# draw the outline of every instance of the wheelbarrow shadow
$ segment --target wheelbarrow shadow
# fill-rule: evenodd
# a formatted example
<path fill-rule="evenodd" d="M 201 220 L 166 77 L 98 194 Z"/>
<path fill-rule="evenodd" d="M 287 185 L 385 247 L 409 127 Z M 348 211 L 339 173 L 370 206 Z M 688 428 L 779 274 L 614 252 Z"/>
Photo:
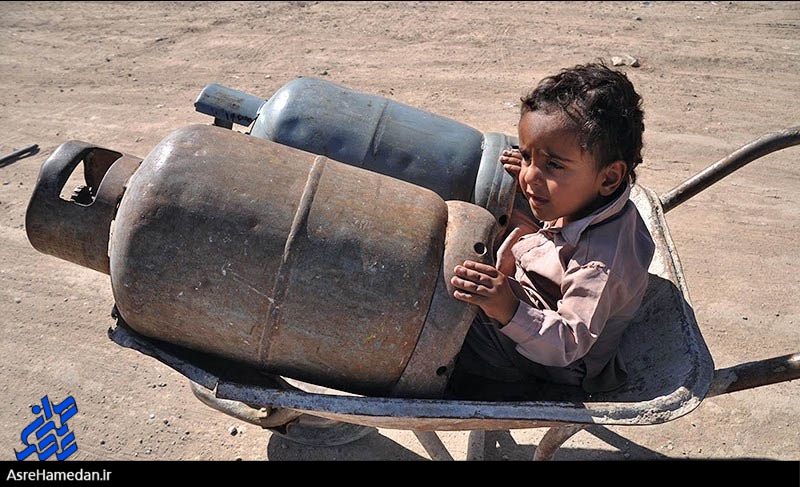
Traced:
<path fill-rule="evenodd" d="M 428 457 L 417 453 L 377 431 L 373 431 L 361 439 L 337 447 L 302 445 L 276 435 L 271 436 L 267 445 L 267 456 L 270 461 L 303 461 L 307 460 L 324 461 L 376 461 L 390 459 L 396 461 L 429 461 Z M 608 450 L 574 447 L 564 447 L 559 450 L 557 459 L 561 461 L 581 461 L 670 460 L 670 457 L 637 444 L 603 426 L 589 426 L 585 431 L 615 448 L 614 450 Z M 527 461 L 534 457 L 536 445 L 518 443 L 509 430 L 485 431 L 484 461 Z"/>
<path fill-rule="evenodd" d="M 388 459 L 396 461 L 431 461 L 428 457 L 417 453 L 377 431 L 373 431 L 362 438 L 348 444 L 335 447 L 302 445 L 276 435 L 270 437 L 267 447 L 267 456 L 270 461 L 384 461 Z M 589 434 L 611 446 L 614 450 L 574 447 L 566 446 L 558 450 L 555 461 L 667 461 L 676 459 L 638 444 L 604 426 L 595 425 L 584 428 L 585 434 Z M 482 461 L 528 461 L 535 456 L 536 445 L 518 443 L 509 430 L 494 430 L 485 432 L 485 440 Z M 768 461 L 772 459 L 748 457 L 735 460 Z M 694 456 L 693 460 L 703 460 Z"/>
<path fill-rule="evenodd" d="M 319 446 L 305 445 L 286 439 L 274 434 L 270 436 L 267 446 L 267 458 L 271 461 L 298 461 L 302 460 L 331 461 L 351 460 L 356 461 L 375 461 L 391 459 L 398 461 L 419 461 L 430 460 L 426 457 L 418 454 L 375 430 L 360 439 L 344 445 L 336 446 Z"/>
<path fill-rule="evenodd" d="M 302 445 L 276 435 L 270 437 L 267 447 L 267 456 L 270 461 L 303 461 L 307 460 L 324 461 L 376 461 L 390 459 L 396 461 L 429 461 L 428 457 L 417 453 L 377 431 L 373 431 L 364 437 L 348 444 L 335 447 Z M 566 447 L 559 450 L 558 459 L 566 461 L 579 460 L 624 460 L 629 457 L 634 459 L 661 460 L 669 457 L 631 442 L 604 427 L 591 427 L 586 430 L 619 450 L 617 451 Z M 519 444 L 508 430 L 486 431 L 485 440 L 484 461 L 528 461 L 533 457 L 536 445 Z"/>

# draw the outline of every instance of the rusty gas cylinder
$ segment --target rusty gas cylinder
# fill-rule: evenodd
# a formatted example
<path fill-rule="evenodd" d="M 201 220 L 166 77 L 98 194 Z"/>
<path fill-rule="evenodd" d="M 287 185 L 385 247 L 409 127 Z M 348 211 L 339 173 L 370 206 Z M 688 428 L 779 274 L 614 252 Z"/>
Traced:
<path fill-rule="evenodd" d="M 432 191 L 391 177 L 333 161 L 321 156 L 217 127 L 198 125 L 179 129 L 165 138 L 143 160 L 73 141 L 61 147 L 44 164 L 26 215 L 29 240 L 39 250 L 109 274 L 119 316 L 141 335 L 244 363 L 264 371 L 358 394 L 404 397 L 437 397 L 442 393 L 476 308 L 453 299 L 449 282 L 455 265 L 467 259 L 490 263 L 496 221 L 488 211 L 470 203 L 444 200 Z M 99 153 L 104 162 L 100 169 L 89 169 L 96 188 L 84 202 L 57 199 L 71 169 L 81 160 L 90 168 Z M 101 192 L 111 204 L 98 206 L 104 213 L 90 218 Z M 54 228 L 72 236 L 66 246 Z M 95 235 L 110 235 L 107 250 Z M 52 208 L 60 208 L 54 222 Z"/>

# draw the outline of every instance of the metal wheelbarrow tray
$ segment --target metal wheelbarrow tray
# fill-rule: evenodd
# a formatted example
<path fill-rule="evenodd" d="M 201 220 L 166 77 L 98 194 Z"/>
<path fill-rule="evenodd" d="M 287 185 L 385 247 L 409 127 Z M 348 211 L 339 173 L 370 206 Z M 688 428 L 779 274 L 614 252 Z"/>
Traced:
<path fill-rule="evenodd" d="M 563 442 L 587 425 L 652 425 L 668 422 L 690 413 L 707 397 L 794 379 L 800 377 L 800 354 L 788 355 L 717 370 L 696 321 L 678 255 L 666 224 L 665 213 L 742 166 L 771 152 L 800 143 L 800 126 L 759 138 L 702 171 L 660 198 L 652 190 L 636 185 L 631 195 L 656 244 L 656 251 L 650 269 L 649 285 L 641 308 L 623 338 L 622 349 L 629 373 L 627 384 L 615 391 L 588 395 L 574 388 L 545 385 L 535 395 L 520 401 L 480 401 L 449 399 L 419 399 L 359 396 L 285 378 L 258 373 L 229 362 L 148 339 L 131 330 L 118 316 L 117 327 L 108 330 L 110 338 L 118 344 L 151 356 L 191 379 L 194 394 L 208 405 L 241 419 L 285 435 L 289 426 L 304 417 L 321 419 L 329 424 L 411 430 L 423 441 L 425 432 L 440 430 L 492 430 L 551 427 L 536 450 L 535 459 L 549 459 Z M 364 435 L 352 432 L 340 444 Z"/>

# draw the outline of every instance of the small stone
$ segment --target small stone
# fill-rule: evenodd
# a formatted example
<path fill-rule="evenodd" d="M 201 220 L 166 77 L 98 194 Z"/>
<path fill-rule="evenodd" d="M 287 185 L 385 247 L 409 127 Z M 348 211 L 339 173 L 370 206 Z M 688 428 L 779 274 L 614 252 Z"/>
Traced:
<path fill-rule="evenodd" d="M 238 433 L 236 426 L 230 426 L 228 429 L 229 434 L 232 436 L 236 436 Z"/>
<path fill-rule="evenodd" d="M 775 313 L 775 316 L 778 317 L 780 316 L 780 313 Z"/>
<path fill-rule="evenodd" d="M 99 444 L 102 445 L 104 445 L 105 444 L 105 440 L 100 440 Z"/>
<path fill-rule="evenodd" d="M 675 447 L 671 444 L 669 444 L 666 446 L 667 450 L 671 450 Z"/>
<path fill-rule="evenodd" d="M 503 460 L 509 460 L 509 458 L 508 454 L 503 454 L 502 457 Z"/>
<path fill-rule="evenodd" d="M 156 108 L 160 108 L 159 109 L 164 107 L 164 105 L 163 104 L 160 104 L 156 105 Z"/>
<path fill-rule="evenodd" d="M 235 461 L 242 461 L 242 458 L 237 456 L 236 458 L 235 456 Z"/>
<path fill-rule="evenodd" d="M 625 64 L 624 60 L 620 57 L 616 56 L 613 56 L 611 59 L 613 67 L 614 66 L 621 66 Z"/>
<path fill-rule="evenodd" d="M 632 67 L 639 67 L 640 65 L 639 61 L 634 57 L 629 55 L 626 55 L 627 63 L 629 65 Z"/>
<path fill-rule="evenodd" d="M 624 458 L 630 458 L 630 453 L 626 452 L 623 454 Z"/>
<path fill-rule="evenodd" d="M 326 70 L 322 70 L 319 74 L 324 76 L 327 75 L 328 75 L 328 71 Z"/>
<path fill-rule="evenodd" d="M 155 39 L 155 42 L 160 42 L 168 39 L 168 37 L 159 37 Z"/>
<path fill-rule="evenodd" d="M 154 419 L 155 417 L 155 415 L 156 414 L 152 413 L 149 415 L 149 419 Z"/>
<path fill-rule="evenodd" d="M 642 21 L 642 17 L 641 16 L 637 16 L 633 18 L 635 19 L 633 20 L 638 21 Z"/>
<path fill-rule="evenodd" d="M 265 74 L 265 79 L 271 79 L 271 75 L 267 74 L 266 76 Z"/>
<path fill-rule="evenodd" d="M 14 297 L 14 302 L 18 304 L 22 302 L 21 298 L 17 298 L 19 297 L 15 298 Z"/>
<path fill-rule="evenodd" d="M 746 316 L 742 316 L 742 319 L 746 321 L 748 320 L 748 317 Z"/>
<path fill-rule="evenodd" d="M 280 447 L 282 448 L 280 449 L 286 449 L 289 447 L 284 443 L 282 443 Z"/>
<path fill-rule="evenodd" d="M 167 425 L 169 424 L 169 420 L 168 419 L 164 419 L 163 422 L 163 424 Z"/>
<path fill-rule="evenodd" d="M 152 451 L 150 447 L 146 447 L 148 448 L 145 448 L 145 454 L 148 454 L 148 456 L 151 452 Z"/>

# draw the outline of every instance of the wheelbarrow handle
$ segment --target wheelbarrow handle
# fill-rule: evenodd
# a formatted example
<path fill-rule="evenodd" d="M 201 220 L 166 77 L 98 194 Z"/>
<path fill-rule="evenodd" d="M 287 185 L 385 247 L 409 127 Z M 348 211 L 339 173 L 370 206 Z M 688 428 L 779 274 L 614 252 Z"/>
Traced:
<path fill-rule="evenodd" d="M 715 370 L 712 382 L 706 397 L 710 397 L 762 386 L 793 380 L 800 378 L 800 353 L 796 353 L 768 359 L 746 363 L 727 368 Z"/>
<path fill-rule="evenodd" d="M 693 176 L 660 197 L 664 214 L 728 175 L 749 163 L 768 154 L 800 143 L 800 125 L 795 127 L 765 135 L 749 143 Z"/>
<path fill-rule="evenodd" d="M 765 135 L 751 142 L 693 176 L 660 197 L 664 214 L 723 178 L 749 163 L 772 152 L 800 144 L 800 125 L 788 129 Z M 746 363 L 723 369 L 716 370 L 708 393 L 708 397 L 796 379 L 800 378 L 800 353 L 788 355 Z"/>

